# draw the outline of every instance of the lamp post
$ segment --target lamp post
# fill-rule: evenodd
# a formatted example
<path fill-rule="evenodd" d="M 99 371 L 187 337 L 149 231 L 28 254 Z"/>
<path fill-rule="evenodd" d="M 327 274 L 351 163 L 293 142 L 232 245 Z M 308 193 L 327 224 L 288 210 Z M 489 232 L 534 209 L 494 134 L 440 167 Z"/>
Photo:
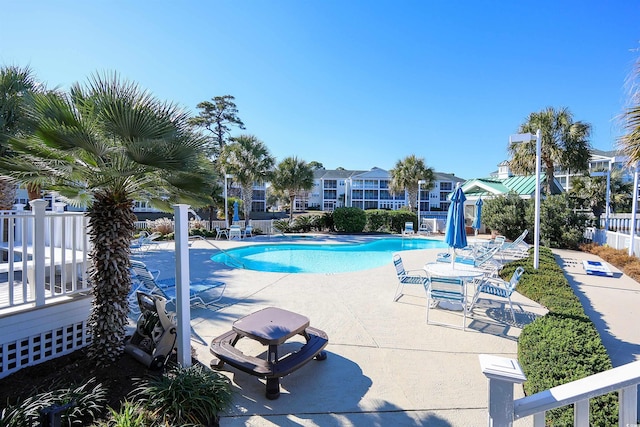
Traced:
<path fill-rule="evenodd" d="M 224 187 L 224 207 L 225 225 L 227 229 L 229 228 L 228 213 L 228 200 L 227 181 L 228 179 L 233 177 L 233 175 L 229 174 L 225 174 Z"/>
<path fill-rule="evenodd" d="M 628 255 L 633 256 L 635 251 L 634 247 L 635 245 L 634 241 L 636 232 L 635 227 L 637 210 L 638 196 L 638 189 L 639 179 L 638 175 L 640 168 L 640 162 L 636 162 L 635 166 L 634 175 L 633 192 L 632 207 L 632 211 L 630 229 L 630 242 L 628 251 Z"/>
<path fill-rule="evenodd" d="M 605 232 L 609 230 L 610 214 L 610 196 L 611 178 L 612 164 L 615 160 L 615 157 L 609 159 L 608 168 L 606 172 L 593 172 L 589 175 L 594 176 L 605 176 L 605 174 L 607 178 L 606 183 L 606 197 L 605 218 L 605 227 L 604 225 Z"/>
<path fill-rule="evenodd" d="M 539 250 L 540 228 L 540 184 L 541 162 L 541 131 L 539 128 L 535 135 L 528 133 L 511 135 L 509 139 L 509 143 L 528 142 L 534 139 L 536 140 L 536 171 L 535 178 L 536 176 L 535 189 L 535 209 L 534 232 L 534 256 L 533 265 L 534 269 L 538 269 L 539 265 Z"/>
<path fill-rule="evenodd" d="M 418 215 L 418 233 L 419 233 L 421 225 L 421 185 L 426 183 L 426 180 L 418 180 L 418 211 L 417 209 Z"/>

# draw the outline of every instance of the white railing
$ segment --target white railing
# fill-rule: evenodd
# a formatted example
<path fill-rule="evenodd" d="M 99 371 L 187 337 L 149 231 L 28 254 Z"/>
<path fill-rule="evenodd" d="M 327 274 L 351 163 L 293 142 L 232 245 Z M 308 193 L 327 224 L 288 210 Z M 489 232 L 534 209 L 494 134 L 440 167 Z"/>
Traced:
<path fill-rule="evenodd" d="M 610 215 L 609 220 L 609 230 L 614 231 L 622 232 L 622 233 L 626 232 L 628 234 L 632 226 L 632 214 L 628 213 L 622 213 L 620 214 L 614 214 Z M 600 228 L 606 228 L 606 216 L 602 215 L 600 218 Z M 634 230 L 637 232 L 640 231 L 640 218 L 636 218 Z"/>
<path fill-rule="evenodd" d="M 268 220 L 250 220 L 250 224 L 253 226 L 254 230 L 260 230 L 264 234 L 270 235 L 274 233 L 273 224 L 274 220 L 270 219 Z M 224 220 L 216 220 L 211 222 L 211 226 L 208 220 L 193 220 L 189 222 L 189 229 L 193 228 L 196 224 L 199 226 L 203 224 L 208 231 L 215 230 L 216 226 L 223 229 L 226 228 L 226 224 Z M 135 221 L 135 229 L 145 230 L 149 227 L 149 223 L 146 221 Z M 246 222 L 243 220 L 232 222 L 244 228 Z"/>
<path fill-rule="evenodd" d="M 532 416 L 534 427 L 545 426 L 545 413 L 550 410 L 574 404 L 574 426 L 589 426 L 589 400 L 614 391 L 618 391 L 619 407 L 619 426 L 636 426 L 638 421 L 638 409 L 637 390 L 640 383 L 640 360 L 628 364 L 518 399 L 513 398 L 514 384 L 519 384 L 527 380 L 517 360 L 482 354 L 479 356 L 482 372 L 489 379 L 488 425 L 494 427 L 512 426 L 514 420 Z"/>
<path fill-rule="evenodd" d="M 606 245 L 616 249 L 628 249 L 630 244 L 630 237 L 629 233 L 624 233 L 611 231 L 607 231 L 603 229 L 597 229 L 589 226 L 585 231 L 584 236 L 585 240 L 602 245 Z M 634 238 L 634 254 L 640 254 L 640 236 L 636 235 Z"/>
<path fill-rule="evenodd" d="M 31 211 L 0 211 L 0 251 L 2 259 L 0 261 L 0 313 L 5 309 L 16 307 L 35 307 L 45 305 L 48 301 L 88 291 L 87 275 L 89 244 L 87 235 L 88 219 L 83 213 L 45 211 L 48 202 L 42 200 L 33 200 Z"/>

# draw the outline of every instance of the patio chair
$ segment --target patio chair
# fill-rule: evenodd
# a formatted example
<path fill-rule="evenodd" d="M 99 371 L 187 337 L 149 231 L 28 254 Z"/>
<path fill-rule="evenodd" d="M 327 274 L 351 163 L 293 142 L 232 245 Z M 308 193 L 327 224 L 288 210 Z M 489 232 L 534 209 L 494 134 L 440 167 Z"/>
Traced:
<path fill-rule="evenodd" d="M 413 222 L 405 222 L 404 229 L 403 227 L 402 234 L 403 236 L 408 235 L 414 235 L 415 233 Z"/>
<path fill-rule="evenodd" d="M 157 244 L 156 240 L 163 235 L 159 232 L 155 232 L 151 234 L 145 231 L 142 231 L 139 237 L 133 241 L 130 247 L 133 253 L 134 252 L 140 253 L 145 252 L 149 249 L 152 244 Z"/>
<path fill-rule="evenodd" d="M 163 296 L 167 301 L 175 304 L 176 294 L 175 279 L 160 280 L 156 280 L 153 274 L 142 261 L 131 260 L 131 266 L 132 278 L 137 284 L 136 290 L 140 290 L 145 292 Z M 191 305 L 198 305 L 207 308 L 221 299 L 226 288 L 226 283 L 217 281 L 206 282 L 190 283 L 189 288 Z"/>
<path fill-rule="evenodd" d="M 447 303 L 461 306 L 462 316 L 463 320 L 462 329 L 466 331 L 466 319 L 467 315 L 466 296 L 466 285 L 464 280 L 460 278 L 454 278 L 433 276 L 429 278 L 427 297 L 427 303 L 426 312 L 427 324 L 458 327 L 452 324 L 433 322 L 429 322 L 429 316 L 430 310 L 439 306 L 443 303 Z"/>
<path fill-rule="evenodd" d="M 228 240 L 229 236 L 228 230 L 224 229 L 222 229 L 219 227 L 215 227 L 216 233 L 215 239 L 218 240 L 223 236 L 225 236 Z"/>
<path fill-rule="evenodd" d="M 238 225 L 231 225 L 229 231 L 228 235 L 228 239 L 230 240 L 234 238 L 241 239 L 242 237 L 242 231 L 240 226 Z"/>
<path fill-rule="evenodd" d="M 393 302 L 397 301 L 403 294 L 404 285 L 408 284 L 415 285 L 422 285 L 426 291 L 428 283 L 428 278 L 423 270 L 405 270 L 400 255 L 394 253 L 393 257 L 393 261 L 396 271 L 398 279 L 398 283 Z"/>
<path fill-rule="evenodd" d="M 251 225 L 247 225 L 245 229 L 242 234 L 243 236 L 243 238 L 252 237 L 253 237 L 252 231 L 253 227 Z"/>
<path fill-rule="evenodd" d="M 467 255 L 457 255 L 454 262 L 472 265 L 475 267 L 480 268 L 486 271 L 488 275 L 494 275 L 504 266 L 495 257 L 499 250 L 499 247 L 490 247 L 492 246 L 485 247 L 481 246 L 477 248 L 476 247 L 474 252 L 471 252 Z"/>
<path fill-rule="evenodd" d="M 513 320 L 515 323 L 515 315 L 511 299 L 511 295 L 515 290 L 518 283 L 524 272 L 524 267 L 517 267 L 510 280 L 506 281 L 500 278 L 489 277 L 484 279 L 478 284 L 470 308 L 471 312 L 481 293 L 484 293 L 504 298 L 508 300 Z"/>
<path fill-rule="evenodd" d="M 418 230 L 418 234 L 422 233 L 426 235 L 430 235 L 434 233 L 433 226 L 430 222 L 423 218 L 422 221 L 419 226 Z"/>

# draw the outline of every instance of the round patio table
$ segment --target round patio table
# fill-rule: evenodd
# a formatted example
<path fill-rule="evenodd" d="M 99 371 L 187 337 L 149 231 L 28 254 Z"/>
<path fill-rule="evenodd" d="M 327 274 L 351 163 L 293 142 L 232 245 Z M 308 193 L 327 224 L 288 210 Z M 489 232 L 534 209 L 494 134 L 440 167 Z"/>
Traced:
<path fill-rule="evenodd" d="M 479 268 L 473 266 L 460 263 L 454 263 L 453 265 L 449 262 L 434 262 L 425 264 L 424 269 L 429 275 L 442 277 L 459 278 L 466 280 L 469 280 L 484 275 L 485 271 Z"/>

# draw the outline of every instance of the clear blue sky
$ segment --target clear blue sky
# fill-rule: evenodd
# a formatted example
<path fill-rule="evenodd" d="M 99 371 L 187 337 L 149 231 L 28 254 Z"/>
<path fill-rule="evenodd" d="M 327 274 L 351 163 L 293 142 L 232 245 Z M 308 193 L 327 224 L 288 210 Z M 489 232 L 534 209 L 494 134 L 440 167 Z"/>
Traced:
<path fill-rule="evenodd" d="M 412 153 L 425 159 L 427 166 L 465 178 L 482 177 L 497 169 L 497 164 L 507 158 L 507 139 L 530 114 L 548 106 L 569 108 L 577 119 L 593 124 L 592 147 L 611 151 L 621 131 L 615 120 L 629 100 L 625 83 L 640 53 L 640 2 L 634 0 L 447 1 L 443 0 L 357 1 L 341 0 L 235 1 L 44 1 L 1 0 L 0 65 L 28 65 L 46 85 L 65 88 L 99 71 L 116 71 L 164 100 L 173 101 L 195 114 L 197 103 L 220 95 L 233 94 L 247 132 L 263 140 L 278 161 L 292 155 L 321 162 L 326 168 L 369 169 L 375 166 L 390 170 L 398 160 Z"/>

